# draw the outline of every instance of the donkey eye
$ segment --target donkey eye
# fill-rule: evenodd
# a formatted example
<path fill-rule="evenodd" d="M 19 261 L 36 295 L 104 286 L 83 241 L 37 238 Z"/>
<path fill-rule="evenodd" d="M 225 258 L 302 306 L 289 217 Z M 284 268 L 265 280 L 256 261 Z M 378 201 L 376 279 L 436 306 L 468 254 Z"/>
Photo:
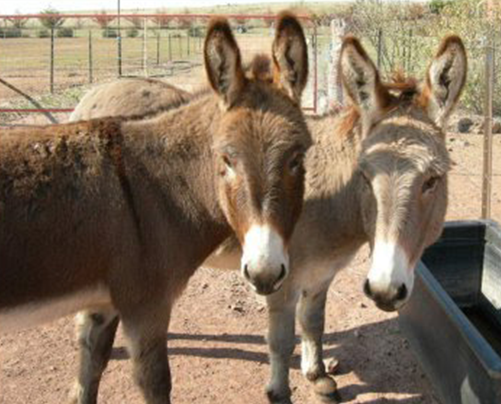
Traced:
<path fill-rule="evenodd" d="M 232 169 L 233 167 L 233 163 L 231 159 L 228 155 L 223 155 L 222 158 L 222 160 L 225 166 L 228 168 Z"/>
<path fill-rule="evenodd" d="M 432 176 L 423 183 L 422 189 L 422 193 L 424 193 L 432 191 L 435 189 L 440 179 L 440 177 L 436 176 Z"/>
<path fill-rule="evenodd" d="M 231 179 L 235 173 L 235 168 L 234 168 L 236 164 L 235 160 L 229 155 L 227 154 L 222 154 L 221 157 L 221 162 L 219 171 L 219 175 L 223 176 L 224 177 L 228 177 L 228 175 L 231 175 Z"/>
<path fill-rule="evenodd" d="M 294 173 L 298 172 L 298 171 L 303 165 L 304 158 L 304 154 L 302 153 L 298 153 L 293 156 L 289 162 L 289 170 Z"/>

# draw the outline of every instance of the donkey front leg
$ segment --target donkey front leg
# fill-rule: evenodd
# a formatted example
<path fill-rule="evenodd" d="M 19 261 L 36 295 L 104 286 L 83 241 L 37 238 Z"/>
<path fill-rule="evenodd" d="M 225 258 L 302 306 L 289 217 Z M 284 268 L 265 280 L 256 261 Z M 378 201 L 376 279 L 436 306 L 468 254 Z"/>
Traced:
<path fill-rule="evenodd" d="M 289 375 L 290 359 L 294 349 L 295 341 L 295 311 L 297 300 L 295 294 L 280 291 L 267 298 L 269 317 L 268 341 L 271 369 L 271 378 L 266 390 L 269 401 L 274 404 L 291 404 L 291 391 L 289 385 Z"/>
<path fill-rule="evenodd" d="M 96 404 L 99 385 L 103 373 L 108 363 L 111 353 L 114 339 L 119 322 L 119 318 L 117 312 L 111 308 L 99 311 L 89 312 L 91 311 L 80 312 L 76 317 L 79 351 L 79 366 L 78 377 L 70 396 L 70 403 L 75 404 Z"/>
<path fill-rule="evenodd" d="M 320 289 L 314 292 L 305 292 L 301 298 L 298 311 L 299 320 L 302 330 L 302 344 L 301 367 L 303 373 L 308 380 L 314 383 L 315 392 L 323 402 L 332 403 L 336 403 L 340 401 L 335 381 L 327 375 L 323 361 L 322 336 L 323 338 L 325 323 L 325 308 L 328 288 L 331 282 L 326 282 Z"/>
<path fill-rule="evenodd" d="M 167 354 L 167 331 L 171 308 L 160 305 L 143 310 L 131 316 L 121 313 L 123 328 L 129 342 L 128 346 L 133 365 L 133 372 L 135 381 L 140 388 L 147 404 L 170 404 L 171 382 L 171 377 Z"/>

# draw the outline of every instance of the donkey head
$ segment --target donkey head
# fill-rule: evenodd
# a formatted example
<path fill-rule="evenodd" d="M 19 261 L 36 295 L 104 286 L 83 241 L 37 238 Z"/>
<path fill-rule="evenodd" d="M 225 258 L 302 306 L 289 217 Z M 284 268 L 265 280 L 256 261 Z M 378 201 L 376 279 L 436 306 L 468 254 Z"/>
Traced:
<path fill-rule="evenodd" d="M 428 70 L 425 82 L 420 86 L 411 81 L 383 85 L 376 68 L 359 42 L 353 38 L 347 38 L 344 43 L 340 60 L 342 78 L 345 88 L 355 107 L 358 115 L 363 138 L 356 175 L 356 180 L 361 190 L 361 207 L 364 227 L 372 247 L 372 265 L 364 285 L 364 292 L 383 310 L 390 311 L 398 309 L 406 303 L 412 291 L 414 280 L 414 268 L 425 247 L 433 243 L 440 234 L 445 217 L 447 202 L 447 174 L 450 164 L 443 131 L 447 120 L 458 100 L 466 79 L 467 61 L 464 45 L 459 37 L 451 36 L 444 39 Z"/>
<path fill-rule="evenodd" d="M 307 47 L 302 29 L 295 16 L 285 13 L 278 18 L 276 33 L 272 48 L 274 67 L 273 80 L 247 77 L 244 73 L 239 49 L 227 22 L 221 18 L 212 22 L 208 31 L 204 52 L 206 69 L 211 86 L 219 98 L 222 115 L 215 130 L 213 146 L 217 177 L 219 202 L 226 217 L 242 245 L 243 251 L 241 266 L 243 275 L 259 294 L 268 294 L 277 290 L 289 273 L 288 242 L 301 211 L 304 189 L 303 155 L 312 142 L 300 106 L 300 98 L 306 84 L 308 72 Z"/>

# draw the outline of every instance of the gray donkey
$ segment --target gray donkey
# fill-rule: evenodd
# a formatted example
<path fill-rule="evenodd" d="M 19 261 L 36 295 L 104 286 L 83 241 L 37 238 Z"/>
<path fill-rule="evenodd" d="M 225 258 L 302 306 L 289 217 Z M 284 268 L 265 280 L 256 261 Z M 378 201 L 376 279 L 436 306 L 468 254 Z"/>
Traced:
<path fill-rule="evenodd" d="M 338 271 L 347 266 L 360 247 L 368 242 L 372 250 L 372 264 L 364 286 L 365 293 L 383 310 L 394 310 L 404 306 L 412 291 L 414 276 L 413 269 L 425 247 L 432 243 L 441 232 L 447 206 L 447 175 L 450 165 L 443 129 L 460 95 L 466 79 L 467 59 L 462 41 L 455 35 L 444 39 L 431 63 L 423 83 L 399 78 L 391 84 L 382 84 L 378 71 L 359 42 L 351 36 L 344 41 L 340 63 L 343 84 L 352 104 L 340 113 L 307 119 L 315 143 L 306 156 L 306 183 L 305 204 L 289 248 L 292 265 L 291 274 L 279 291 L 267 297 L 269 312 L 268 340 L 270 351 L 272 376 L 267 391 L 271 403 L 291 403 L 288 375 L 290 357 L 294 346 L 295 316 L 297 312 L 302 331 L 302 370 L 307 379 L 314 382 L 315 390 L 323 401 L 336 402 L 336 383 L 327 375 L 322 356 L 325 305 L 328 288 Z M 241 254 L 238 243 L 231 237 L 203 264 L 217 268 L 237 268 Z M 91 313 L 80 316 L 83 335 L 92 335 L 96 342 L 113 338 L 108 334 L 100 336 L 100 328 L 92 320 Z M 130 108 L 142 108 L 144 113 L 154 113 L 153 109 L 143 105 L 126 106 L 117 113 L 131 116 Z M 253 67 L 257 72 L 253 76 L 266 76 L 266 69 Z M 81 103 L 76 110 L 87 109 L 90 104 Z M 105 108 L 93 112 L 106 115 Z M 116 313 L 106 313 L 111 318 L 116 318 Z M 136 81 L 136 89 L 145 85 Z M 83 369 L 91 365 L 83 362 Z"/>
<path fill-rule="evenodd" d="M 123 322 L 136 380 L 148 404 L 170 404 L 171 380 L 167 356 L 167 329 L 173 304 L 194 272 L 222 241 L 234 233 L 240 239 L 245 256 L 242 260 L 245 276 L 260 293 L 267 294 L 277 290 L 289 275 L 288 244 L 303 204 L 304 184 L 303 155 L 310 145 L 311 138 L 300 108 L 300 97 L 307 80 L 307 49 L 302 27 L 293 15 L 285 13 L 279 17 L 273 48 L 275 80 L 271 82 L 247 78 L 242 68 L 240 52 L 226 19 L 215 19 L 209 26 L 204 49 L 205 66 L 209 83 L 214 91 L 185 106 L 145 120 L 125 121 L 114 118 L 69 124 L 0 131 L 0 333 L 83 310 L 115 310 Z M 103 331 L 101 339 L 92 337 L 82 343 L 82 357 L 90 366 L 81 372 L 71 400 L 80 403 L 96 403 L 99 380 L 110 355 L 113 335 L 118 321 L 95 314 L 93 324 Z"/>

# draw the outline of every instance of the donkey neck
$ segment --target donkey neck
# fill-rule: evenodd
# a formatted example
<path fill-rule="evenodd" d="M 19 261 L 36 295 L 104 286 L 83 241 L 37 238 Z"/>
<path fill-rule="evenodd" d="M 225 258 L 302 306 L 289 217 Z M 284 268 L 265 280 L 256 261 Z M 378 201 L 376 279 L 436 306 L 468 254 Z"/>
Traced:
<path fill-rule="evenodd" d="M 331 255 L 344 254 L 356 249 L 367 240 L 364 232 L 360 206 L 360 178 L 356 173 L 357 162 L 361 147 L 362 136 L 356 125 L 350 125 L 350 120 L 357 121 L 352 111 L 347 111 L 337 115 L 332 114 L 321 117 L 310 118 L 308 123 L 312 132 L 314 144 L 308 154 L 306 164 L 306 190 L 302 218 L 298 226 L 297 233 L 305 235 L 310 240 L 314 239 L 316 243 L 308 243 L 317 250 L 310 252 L 315 255 L 331 259 Z M 303 241 L 299 241 L 305 249 Z"/>
<path fill-rule="evenodd" d="M 218 126 L 222 114 L 217 104 L 217 100 L 210 94 L 185 106 L 162 114 L 154 118 L 140 121 L 122 123 L 128 164 L 134 167 L 138 188 L 145 194 L 136 196 L 148 203 L 163 205 L 158 208 L 161 218 L 177 234 L 172 236 L 181 239 L 187 236 L 193 260 L 200 262 L 232 232 L 218 203 L 212 147 L 213 132 Z M 151 195 L 152 203 L 146 196 Z"/>

